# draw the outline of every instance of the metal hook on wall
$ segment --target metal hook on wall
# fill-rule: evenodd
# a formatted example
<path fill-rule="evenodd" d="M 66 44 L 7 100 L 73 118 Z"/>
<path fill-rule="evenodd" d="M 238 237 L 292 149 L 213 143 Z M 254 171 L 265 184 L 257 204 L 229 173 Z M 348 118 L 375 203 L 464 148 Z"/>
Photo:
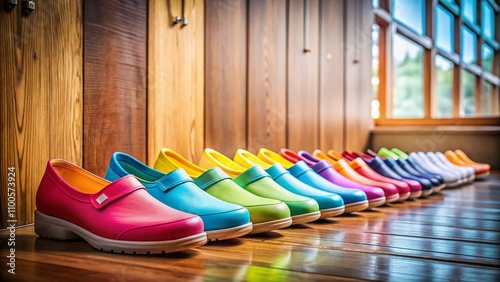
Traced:
<path fill-rule="evenodd" d="M 309 11 L 310 7 L 309 4 L 309 0 L 304 0 L 304 53 L 307 53 L 312 52 L 309 45 L 309 27 L 310 23 L 309 18 Z"/>

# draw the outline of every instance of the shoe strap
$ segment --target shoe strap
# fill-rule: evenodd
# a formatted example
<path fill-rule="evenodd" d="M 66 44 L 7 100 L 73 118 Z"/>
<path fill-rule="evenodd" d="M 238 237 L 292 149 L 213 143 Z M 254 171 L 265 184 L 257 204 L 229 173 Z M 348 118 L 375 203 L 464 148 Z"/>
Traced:
<path fill-rule="evenodd" d="M 205 190 L 212 186 L 213 185 L 219 182 L 227 179 L 231 179 L 231 177 L 218 167 L 215 167 L 208 170 L 201 175 L 193 181 L 202 189 Z"/>
<path fill-rule="evenodd" d="M 253 166 L 242 173 L 237 177 L 233 180 L 242 187 L 244 187 L 253 182 L 265 177 L 270 177 L 268 173 L 262 168 L 259 166 Z"/>
<path fill-rule="evenodd" d="M 90 196 L 90 200 L 94 207 L 99 210 L 105 207 L 111 203 L 137 190 L 146 188 L 132 175 L 127 175 L 113 182 L 107 186 L 97 193 Z"/>
<path fill-rule="evenodd" d="M 193 182 L 192 178 L 188 175 L 184 169 L 180 168 L 173 171 L 167 174 L 166 174 L 158 180 L 157 179 L 156 183 L 160 189 L 164 192 L 168 191 L 184 183 L 191 182 Z"/>

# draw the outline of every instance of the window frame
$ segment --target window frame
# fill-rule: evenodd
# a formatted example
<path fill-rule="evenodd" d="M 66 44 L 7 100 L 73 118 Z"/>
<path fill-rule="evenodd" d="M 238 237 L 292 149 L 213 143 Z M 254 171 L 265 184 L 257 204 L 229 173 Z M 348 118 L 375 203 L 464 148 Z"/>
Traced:
<path fill-rule="evenodd" d="M 379 25 L 379 56 L 378 85 L 379 117 L 374 119 L 375 125 L 500 125 L 500 116 L 490 117 L 479 116 L 473 117 L 460 117 L 461 81 L 461 70 L 465 70 L 473 74 L 475 78 L 475 88 L 474 95 L 476 103 L 476 109 L 483 90 L 483 85 L 485 81 L 491 84 L 496 96 L 500 96 L 500 33 L 498 29 L 500 25 L 500 9 L 499 0 L 476 0 L 476 24 L 463 19 L 460 6 L 456 2 L 452 3 L 441 0 L 424 0 L 425 7 L 424 34 L 420 35 L 394 19 L 391 11 L 393 0 L 380 0 L 378 7 L 374 9 L 375 24 Z M 424 101 L 423 106 L 424 114 L 423 118 L 392 118 L 392 97 L 393 77 L 392 46 L 393 34 L 398 34 L 424 48 L 423 65 L 423 89 Z M 437 54 L 453 63 L 452 106 L 452 117 L 443 118 L 433 117 L 432 113 L 436 80 L 434 63 Z M 448 53 L 436 47 L 434 42 L 435 34 L 435 9 L 438 4 L 454 16 L 454 53 Z M 476 37 L 476 64 L 467 64 L 461 60 L 461 32 L 462 26 L 467 27 Z M 495 31 L 494 32 L 495 40 L 493 41 L 483 35 L 481 23 L 482 1 L 487 1 L 493 9 Z M 486 43 L 494 50 L 491 73 L 483 70 L 482 65 L 482 43 Z"/>

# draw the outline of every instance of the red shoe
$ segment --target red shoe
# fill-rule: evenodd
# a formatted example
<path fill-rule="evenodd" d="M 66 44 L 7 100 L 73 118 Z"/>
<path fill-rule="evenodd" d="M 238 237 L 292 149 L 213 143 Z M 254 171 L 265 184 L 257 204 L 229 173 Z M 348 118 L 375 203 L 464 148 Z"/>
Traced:
<path fill-rule="evenodd" d="M 111 183 L 75 165 L 63 160 L 49 160 L 47 167 L 36 194 L 35 231 L 39 236 L 62 240 L 82 238 L 95 248 L 104 251 L 123 253 L 165 253 L 183 250 L 203 245 L 207 240 L 202 220 L 200 217 L 173 209 L 163 204 L 151 196 L 134 176 L 130 175 L 121 178 Z"/>

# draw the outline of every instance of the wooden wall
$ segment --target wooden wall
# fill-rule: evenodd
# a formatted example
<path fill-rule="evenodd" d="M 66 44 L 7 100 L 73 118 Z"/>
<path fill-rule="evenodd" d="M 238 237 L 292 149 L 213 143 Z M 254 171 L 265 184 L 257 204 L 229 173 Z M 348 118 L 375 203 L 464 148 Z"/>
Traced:
<path fill-rule="evenodd" d="M 2 6 L 0 10 L 0 26 L 1 30 L 0 51 L 1 56 L 0 67 L 0 143 L 0 183 L 1 228 L 5 227 L 8 219 L 17 219 L 16 226 L 33 222 L 36 190 L 44 171 L 49 158 L 62 158 L 81 165 L 82 161 L 82 7 L 81 1 L 67 1 L 39 0 L 34 13 L 27 17 L 22 16 L 20 7 L 7 13 Z M 15 167 L 16 211 L 15 218 L 7 218 L 8 168 Z"/>
<path fill-rule="evenodd" d="M 83 71 L 84 75 L 83 110 L 84 127 L 83 138 L 83 164 L 85 168 L 100 176 L 104 176 L 112 153 L 116 151 L 121 151 L 132 155 L 142 161 L 146 161 L 147 144 L 146 97 L 147 19 L 147 1 L 122 1 L 118 0 L 96 1 L 85 0 L 84 5 L 84 35 L 83 42 L 84 54 Z"/>
<path fill-rule="evenodd" d="M 185 12 L 184 16 L 188 18 L 188 24 L 184 26 L 180 23 L 173 25 L 174 16 L 182 16 L 181 0 L 169 0 L 167 1 L 149 1 L 148 38 L 148 109 L 147 113 L 148 159 L 149 164 L 153 165 L 160 150 L 164 147 L 172 148 L 189 159 L 198 160 L 204 147 L 204 29 L 204 0 L 198 0 L 186 1 Z"/>
<path fill-rule="evenodd" d="M 237 148 L 246 148 L 254 152 L 263 146 L 275 150 L 286 147 L 296 150 L 332 149 L 330 148 L 360 150 L 367 146 L 371 124 L 370 112 L 371 90 L 371 1 L 309 0 L 309 7 L 304 6 L 307 1 L 238 0 L 228 1 L 207 1 L 206 13 L 205 86 L 205 146 L 214 148 L 231 157 Z M 306 32 L 311 52 L 304 52 Z M 309 12 L 309 22 L 305 23 L 304 10 Z"/>

